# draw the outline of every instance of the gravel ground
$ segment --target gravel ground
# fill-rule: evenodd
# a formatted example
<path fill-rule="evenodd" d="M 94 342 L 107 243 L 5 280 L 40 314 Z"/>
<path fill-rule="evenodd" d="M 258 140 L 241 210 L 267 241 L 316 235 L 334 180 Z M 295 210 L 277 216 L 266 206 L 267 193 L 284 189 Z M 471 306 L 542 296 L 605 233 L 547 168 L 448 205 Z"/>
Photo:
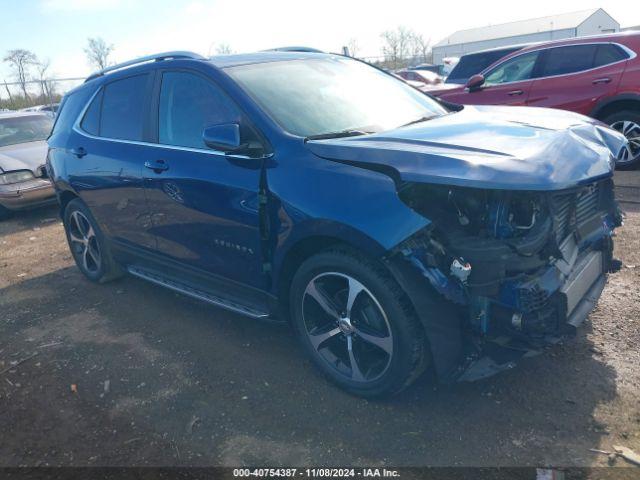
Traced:
<path fill-rule="evenodd" d="M 621 444 L 640 452 L 640 334 L 638 328 L 640 320 L 640 171 L 617 175 L 618 194 L 629 215 L 617 238 L 616 255 L 624 263 L 621 271 L 611 276 L 602 298 L 577 337 L 488 380 L 449 387 L 434 386 L 426 378 L 392 400 L 369 401 L 349 396 L 326 382 L 303 356 L 288 327 L 250 320 L 197 302 L 131 277 L 102 286 L 87 282 L 74 267 L 55 207 L 22 214 L 0 225 L 0 466 L 37 465 L 218 465 L 515 466 L 524 465 L 607 466 L 607 456 L 590 453 L 589 448 L 609 449 Z"/>

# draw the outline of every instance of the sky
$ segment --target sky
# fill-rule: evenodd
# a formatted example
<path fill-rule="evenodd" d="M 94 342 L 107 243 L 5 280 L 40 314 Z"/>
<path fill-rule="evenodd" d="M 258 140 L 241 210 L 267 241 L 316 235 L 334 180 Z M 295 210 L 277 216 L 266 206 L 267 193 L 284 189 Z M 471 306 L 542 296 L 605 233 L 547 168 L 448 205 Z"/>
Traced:
<path fill-rule="evenodd" d="M 115 46 L 112 60 L 121 61 L 156 52 L 175 50 L 190 50 L 204 55 L 213 54 L 220 44 L 228 44 L 237 53 L 289 45 L 303 45 L 336 52 L 351 39 L 356 39 L 360 56 L 376 56 L 381 54 L 380 33 L 404 25 L 436 43 L 456 30 L 594 8 L 602 7 L 624 26 L 640 25 L 640 8 L 629 8 L 633 0 L 609 0 L 605 3 L 586 0 L 499 1 L 491 0 L 476 1 L 378 0 L 183 0 L 0 0 L 0 57 L 10 49 L 23 48 L 51 61 L 51 72 L 54 77 L 87 76 L 92 70 L 83 52 L 88 37 L 101 37 Z M 0 80 L 12 81 L 12 75 L 6 63 L 0 63 Z"/>

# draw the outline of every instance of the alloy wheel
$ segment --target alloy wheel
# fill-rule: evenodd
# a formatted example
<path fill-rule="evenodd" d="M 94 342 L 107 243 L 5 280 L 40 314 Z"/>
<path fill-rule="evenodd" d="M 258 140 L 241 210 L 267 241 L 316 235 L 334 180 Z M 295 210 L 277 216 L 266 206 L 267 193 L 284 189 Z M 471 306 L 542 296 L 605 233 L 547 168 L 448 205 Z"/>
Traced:
<path fill-rule="evenodd" d="M 628 143 L 626 147 L 622 149 L 617 159 L 617 163 L 627 163 L 636 159 L 640 154 L 640 126 L 638 123 L 631 121 L 616 121 L 610 126 L 627 137 Z"/>
<path fill-rule="evenodd" d="M 327 272 L 316 276 L 307 285 L 302 300 L 302 315 L 308 338 L 317 355 L 343 377 L 354 382 L 371 382 L 381 377 L 389 367 L 393 353 L 393 335 L 388 319 L 380 304 L 371 292 L 359 281 L 345 274 L 334 272 Z"/>
<path fill-rule="evenodd" d="M 72 251 L 87 272 L 91 273 L 95 273 L 100 269 L 101 263 L 101 257 L 99 245 L 93 227 L 87 218 L 82 212 L 75 210 L 70 214 L 68 230 Z"/>

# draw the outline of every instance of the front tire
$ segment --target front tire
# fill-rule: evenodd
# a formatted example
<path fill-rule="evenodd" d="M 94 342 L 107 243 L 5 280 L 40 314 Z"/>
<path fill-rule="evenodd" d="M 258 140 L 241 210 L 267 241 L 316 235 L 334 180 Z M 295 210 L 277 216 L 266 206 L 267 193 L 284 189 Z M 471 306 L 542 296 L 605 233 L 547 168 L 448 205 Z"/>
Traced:
<path fill-rule="evenodd" d="M 66 205 L 64 216 L 64 224 L 67 240 L 72 254 L 77 266 L 84 275 L 93 282 L 102 283 L 112 280 L 122 275 L 121 270 L 112 258 L 110 249 L 98 225 L 87 206 L 79 199 L 74 199 Z"/>
<path fill-rule="evenodd" d="M 610 115 L 603 119 L 603 122 L 610 126 L 624 135 L 629 142 L 628 148 L 624 150 L 616 162 L 616 169 L 621 170 L 628 170 L 637 169 L 640 164 L 640 112 L 629 110 L 624 110 Z"/>
<path fill-rule="evenodd" d="M 410 385 L 426 368 L 428 355 L 423 329 L 405 294 L 384 267 L 356 252 L 346 249 L 336 249 L 317 254 L 304 262 L 294 276 L 290 296 L 291 319 L 300 341 L 312 360 L 332 381 L 351 393 L 368 397 L 395 394 Z"/>

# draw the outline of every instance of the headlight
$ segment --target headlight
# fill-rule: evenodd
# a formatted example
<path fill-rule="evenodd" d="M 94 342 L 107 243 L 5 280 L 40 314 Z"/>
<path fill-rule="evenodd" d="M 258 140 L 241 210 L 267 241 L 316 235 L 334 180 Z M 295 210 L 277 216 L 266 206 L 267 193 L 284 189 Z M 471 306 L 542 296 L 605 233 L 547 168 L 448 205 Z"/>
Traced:
<path fill-rule="evenodd" d="M 8 172 L 0 175 L 0 185 L 13 184 L 23 182 L 35 178 L 32 172 L 28 170 L 22 170 L 20 171 Z"/>

